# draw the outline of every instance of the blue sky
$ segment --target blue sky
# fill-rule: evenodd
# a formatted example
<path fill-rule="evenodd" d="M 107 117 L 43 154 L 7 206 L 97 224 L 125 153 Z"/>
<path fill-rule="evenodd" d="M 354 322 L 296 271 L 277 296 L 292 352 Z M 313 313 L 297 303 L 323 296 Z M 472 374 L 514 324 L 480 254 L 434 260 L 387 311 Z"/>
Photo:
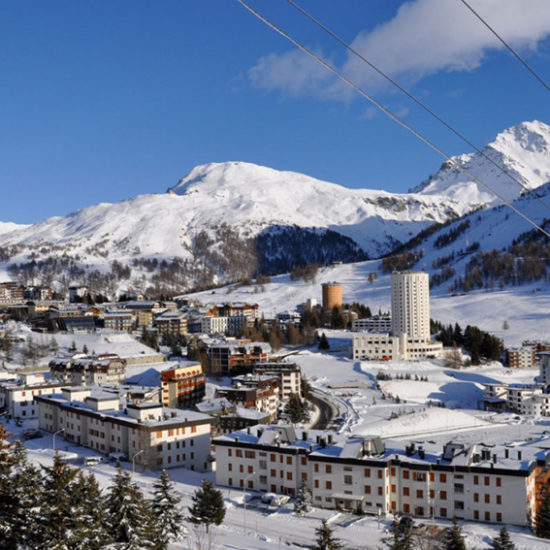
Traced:
<path fill-rule="evenodd" d="M 293 170 L 350 187 L 362 187 L 404 192 L 438 169 L 442 159 L 331 76 L 233 0 L 114 0 L 57 0 L 53 2 L 26 0 L 0 3 L 0 188 L 4 191 L 0 207 L 0 221 L 31 223 L 99 202 L 118 201 L 138 194 L 165 191 L 198 164 L 235 160 L 252 162 L 283 170 Z M 537 119 L 550 123 L 550 95 L 458 0 L 415 0 L 407 3 L 395 0 L 301 0 L 301 5 L 377 63 L 481 147 L 502 130 L 521 121 Z M 351 58 L 343 48 L 283 0 L 249 0 L 252 5 L 340 69 L 451 155 L 469 151 L 467 146 L 439 126 L 395 90 L 379 81 L 365 65 Z M 550 11 L 546 0 L 470 0 L 471 5 L 510 41 L 542 76 L 550 80 Z"/>

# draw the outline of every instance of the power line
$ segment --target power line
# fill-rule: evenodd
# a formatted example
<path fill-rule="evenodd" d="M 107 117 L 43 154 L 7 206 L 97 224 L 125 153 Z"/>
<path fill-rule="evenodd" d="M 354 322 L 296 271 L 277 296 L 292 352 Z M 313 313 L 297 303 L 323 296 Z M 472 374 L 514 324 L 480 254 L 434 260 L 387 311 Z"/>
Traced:
<path fill-rule="evenodd" d="M 448 161 L 466 174 L 474 181 L 488 190 L 531 225 L 541 232 L 546 236 L 550 238 L 550 234 L 533 220 L 523 213 L 487 184 L 480 180 L 460 164 L 425 137 L 372 97 L 360 87 L 327 62 L 315 54 L 305 46 L 273 23 L 249 5 L 243 0 L 237 0 L 243 7 L 267 25 L 315 60 L 359 93 L 359 94 L 372 103 L 389 117 L 411 133 Z"/>
<path fill-rule="evenodd" d="M 336 34 L 295 2 L 291 0 L 286 1 L 326 32 L 347 49 L 364 62 L 408 97 L 448 129 L 479 154 L 526 191 L 530 192 L 533 190 L 492 159 L 461 133 L 448 123 L 425 104 L 386 73 Z M 550 211 L 550 205 L 538 197 L 534 198 Z"/>
<path fill-rule="evenodd" d="M 474 10 L 465 0 L 460 0 L 491 32 L 532 74 L 548 91 L 550 91 L 550 87 L 524 59 L 491 27 L 481 16 L 481 15 Z"/>

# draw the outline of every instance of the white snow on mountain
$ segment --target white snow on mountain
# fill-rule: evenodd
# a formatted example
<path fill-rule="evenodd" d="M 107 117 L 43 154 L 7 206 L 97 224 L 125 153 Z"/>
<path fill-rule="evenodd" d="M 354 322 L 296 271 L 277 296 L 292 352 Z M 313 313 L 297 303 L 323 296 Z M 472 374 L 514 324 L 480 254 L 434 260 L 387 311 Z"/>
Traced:
<path fill-rule="evenodd" d="M 550 126 L 540 121 L 532 121 L 519 124 L 502 132 L 482 150 L 483 154 L 477 152 L 453 157 L 454 161 L 507 200 L 513 200 L 526 190 L 534 189 L 550 181 Z M 499 204 L 499 200 L 490 190 L 476 182 L 454 164 L 445 161 L 439 171 L 411 191 L 427 195 L 442 195 L 472 204 Z M 505 172 L 499 169 L 495 164 L 503 168 Z"/>

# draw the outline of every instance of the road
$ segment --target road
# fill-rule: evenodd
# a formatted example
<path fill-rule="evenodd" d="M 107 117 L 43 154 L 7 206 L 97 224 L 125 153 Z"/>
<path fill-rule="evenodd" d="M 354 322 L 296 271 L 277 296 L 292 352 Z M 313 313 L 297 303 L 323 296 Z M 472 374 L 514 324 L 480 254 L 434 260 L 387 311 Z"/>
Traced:
<path fill-rule="evenodd" d="M 310 395 L 310 401 L 319 408 L 320 413 L 317 421 L 310 428 L 317 429 L 327 429 L 332 422 L 339 414 L 339 410 L 337 407 L 328 397 L 317 390 L 313 389 Z"/>

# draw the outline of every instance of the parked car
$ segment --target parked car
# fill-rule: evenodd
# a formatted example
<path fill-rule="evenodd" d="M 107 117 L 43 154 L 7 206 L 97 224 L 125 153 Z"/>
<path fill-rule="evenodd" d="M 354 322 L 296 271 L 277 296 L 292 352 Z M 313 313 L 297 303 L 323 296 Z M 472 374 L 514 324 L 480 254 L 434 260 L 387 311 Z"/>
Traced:
<path fill-rule="evenodd" d="M 286 495 L 281 495 L 269 492 L 262 495 L 261 500 L 265 503 L 275 506 L 281 506 L 287 503 L 290 499 L 290 497 Z"/>
<path fill-rule="evenodd" d="M 23 431 L 22 436 L 24 440 L 34 439 L 43 437 L 43 436 L 42 432 L 38 429 L 28 429 Z"/>

